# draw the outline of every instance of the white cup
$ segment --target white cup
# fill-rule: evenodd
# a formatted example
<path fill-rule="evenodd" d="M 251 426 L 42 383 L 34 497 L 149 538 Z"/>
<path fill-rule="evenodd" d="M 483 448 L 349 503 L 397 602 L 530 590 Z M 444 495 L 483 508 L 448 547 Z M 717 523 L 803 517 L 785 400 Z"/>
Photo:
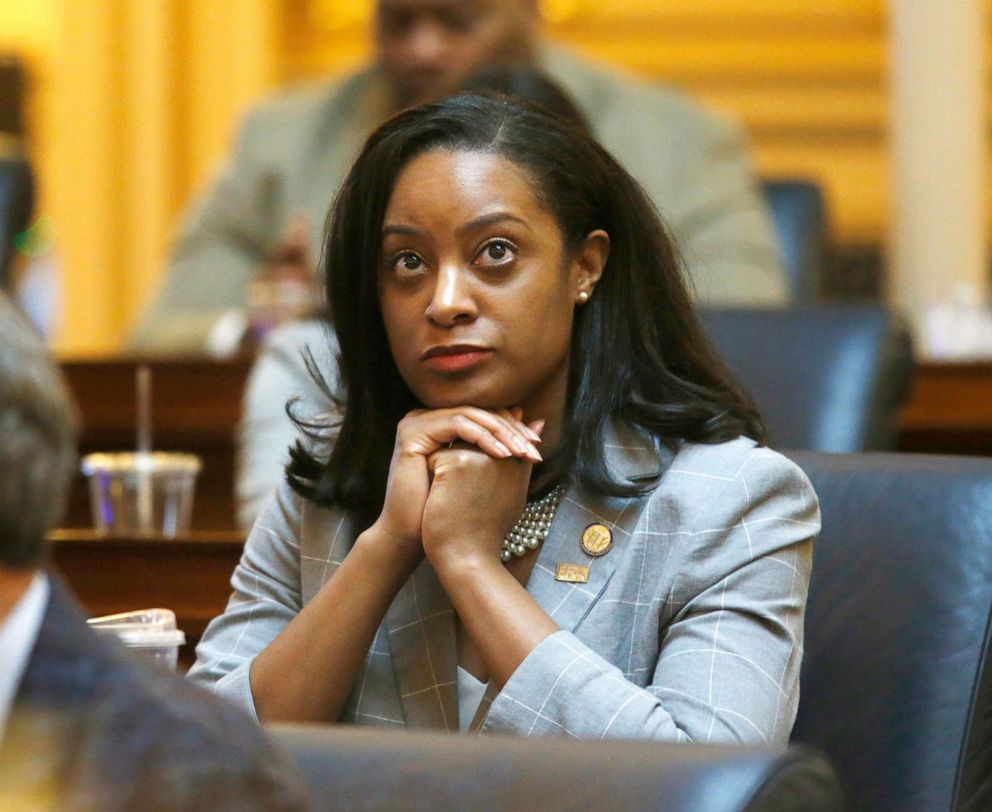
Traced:
<path fill-rule="evenodd" d="M 87 623 L 96 633 L 115 636 L 124 646 L 149 658 L 156 663 L 172 670 L 177 668 L 179 647 L 185 643 L 185 635 L 183 631 L 177 630 L 174 612 L 167 609 L 153 608 L 98 617 L 89 619 Z"/>

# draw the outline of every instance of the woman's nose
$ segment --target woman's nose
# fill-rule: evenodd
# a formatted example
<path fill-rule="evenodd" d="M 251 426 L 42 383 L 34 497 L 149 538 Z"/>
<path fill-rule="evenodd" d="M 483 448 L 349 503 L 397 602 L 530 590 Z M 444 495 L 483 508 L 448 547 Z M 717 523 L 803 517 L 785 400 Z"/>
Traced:
<path fill-rule="evenodd" d="M 472 290 L 471 281 L 463 269 L 449 266 L 441 268 L 437 275 L 433 294 L 427 308 L 426 317 L 431 321 L 441 326 L 451 326 L 460 322 L 473 321 L 478 315 L 477 303 Z"/>

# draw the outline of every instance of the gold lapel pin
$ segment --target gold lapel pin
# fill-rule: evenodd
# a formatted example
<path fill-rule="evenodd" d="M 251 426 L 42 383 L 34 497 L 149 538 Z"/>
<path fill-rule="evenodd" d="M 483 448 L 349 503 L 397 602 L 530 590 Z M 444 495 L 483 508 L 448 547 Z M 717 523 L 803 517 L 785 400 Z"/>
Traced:
<path fill-rule="evenodd" d="M 597 557 L 605 555 L 612 549 L 614 541 L 613 530 L 607 525 L 600 523 L 592 523 L 584 529 L 581 539 L 581 549 L 590 556 Z"/>
<path fill-rule="evenodd" d="M 585 565 L 566 563 L 559 563 L 556 568 L 555 580 L 570 583 L 587 583 L 589 579 L 589 566 Z"/>

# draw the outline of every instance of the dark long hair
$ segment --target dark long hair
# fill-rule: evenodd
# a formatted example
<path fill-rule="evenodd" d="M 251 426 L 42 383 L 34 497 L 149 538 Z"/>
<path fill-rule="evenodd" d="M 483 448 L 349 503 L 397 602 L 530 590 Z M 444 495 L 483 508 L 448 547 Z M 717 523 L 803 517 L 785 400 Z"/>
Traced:
<path fill-rule="evenodd" d="M 462 95 L 401 112 L 378 128 L 369 138 L 340 191 L 330 215 L 324 258 L 327 294 L 340 348 L 340 374 L 345 394 L 338 435 L 329 459 L 296 444 L 287 471 L 291 487 L 310 501 L 352 509 L 369 522 L 381 509 L 397 423 L 408 411 L 421 406 L 399 374 L 391 354 L 379 306 L 377 283 L 384 215 L 398 175 L 413 158 L 430 151 L 476 151 L 499 155 L 527 171 L 538 199 L 555 215 L 567 252 L 577 250 L 591 230 L 602 229 L 610 235 L 611 247 L 605 270 L 589 302 L 575 311 L 566 410 L 555 465 L 560 478 L 594 492 L 626 497 L 646 491 L 653 483 L 616 481 L 603 458 L 606 432 L 613 421 L 641 430 L 672 447 L 683 441 L 719 443 L 745 434 L 762 442 L 765 430 L 752 404 L 718 359 L 696 320 L 674 245 L 651 202 L 634 179 L 583 128 L 530 105 L 503 97 Z"/>

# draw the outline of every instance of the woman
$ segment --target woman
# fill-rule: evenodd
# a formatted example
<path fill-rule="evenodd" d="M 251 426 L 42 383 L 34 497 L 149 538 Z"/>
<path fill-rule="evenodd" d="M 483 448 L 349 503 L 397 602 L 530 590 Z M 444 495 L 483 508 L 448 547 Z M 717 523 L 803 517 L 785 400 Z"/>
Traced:
<path fill-rule="evenodd" d="M 260 348 L 245 387 L 242 415 L 237 431 L 236 477 L 235 487 L 238 524 L 247 533 L 252 527 L 262 506 L 273 488 L 284 478 L 288 451 L 298 435 L 296 422 L 332 412 L 334 399 L 341 393 L 336 366 L 337 344 L 333 332 L 326 329 L 326 313 L 315 313 L 309 319 L 291 322 L 272 331 Z M 462 90 L 478 94 L 498 94 L 541 106 L 546 112 L 563 117 L 584 129 L 589 126 L 575 102 L 566 91 L 543 72 L 531 67 L 489 66 L 467 78 Z M 312 363 L 320 370 L 321 386 L 309 371 Z M 292 403 L 292 419 L 287 414 L 286 403 Z"/>
<path fill-rule="evenodd" d="M 260 515 L 232 581 L 236 591 L 225 613 L 206 630 L 191 677 L 235 699 L 262 720 L 318 720 L 539 734 L 775 743 L 786 741 L 795 715 L 805 599 L 812 543 L 819 526 L 817 502 L 805 476 L 788 460 L 761 446 L 761 422 L 711 352 L 695 320 L 670 240 L 640 188 L 594 140 L 563 120 L 506 100 L 466 95 L 401 113 L 371 135 L 335 203 L 326 249 L 327 280 L 346 400 L 330 456 L 295 448 L 287 479 Z"/>

